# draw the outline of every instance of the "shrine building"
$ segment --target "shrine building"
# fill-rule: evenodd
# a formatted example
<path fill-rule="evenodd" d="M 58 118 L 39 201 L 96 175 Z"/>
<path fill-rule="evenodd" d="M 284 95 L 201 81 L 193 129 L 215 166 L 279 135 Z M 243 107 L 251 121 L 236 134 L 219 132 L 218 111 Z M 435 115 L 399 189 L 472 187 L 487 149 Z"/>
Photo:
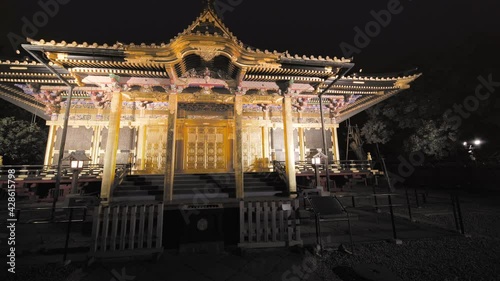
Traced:
<path fill-rule="evenodd" d="M 372 75 L 349 72 L 354 65 L 351 59 L 291 54 L 281 51 L 256 49 L 242 42 L 225 26 L 212 8 L 208 4 L 199 17 L 188 27 L 167 43 L 157 44 L 105 44 L 32 40 L 23 46 L 35 59 L 30 61 L 0 61 L 0 98 L 44 118 L 49 129 L 44 165 L 57 165 L 60 154 L 64 156 L 76 151 L 83 152 L 90 160 L 88 164 L 102 166 L 101 200 L 111 200 L 118 165 L 130 164 L 133 175 L 160 175 L 163 183 L 163 201 L 174 201 L 177 175 L 195 175 L 230 174 L 234 182 L 232 197 L 245 198 L 246 191 L 245 173 L 268 172 L 275 171 L 274 162 L 283 163 L 288 192 L 297 191 L 296 177 L 302 170 L 299 166 L 311 161 L 311 156 L 323 150 L 332 164 L 340 160 L 338 129 L 341 122 L 406 89 L 420 74 L 413 71 L 399 74 Z M 60 151 L 65 111 L 70 107 L 64 152 Z M 326 136 L 326 152 L 324 148 L 323 129 Z M 71 92 L 71 104 L 67 101 Z"/>

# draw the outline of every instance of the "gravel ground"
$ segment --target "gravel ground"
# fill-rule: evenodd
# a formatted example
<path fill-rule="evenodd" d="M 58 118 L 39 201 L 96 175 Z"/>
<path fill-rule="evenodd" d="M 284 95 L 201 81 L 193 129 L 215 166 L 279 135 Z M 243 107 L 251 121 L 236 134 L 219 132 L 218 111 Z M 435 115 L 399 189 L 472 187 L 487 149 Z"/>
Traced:
<path fill-rule="evenodd" d="M 500 268 L 499 264 L 500 254 L 500 242 L 485 238 L 468 238 L 460 236 L 410 241 L 405 241 L 402 246 L 393 243 L 383 242 L 359 245 L 355 246 L 355 256 L 336 251 L 327 256 L 324 261 L 340 279 L 345 281 L 360 280 L 351 268 L 359 264 L 376 264 L 391 271 L 403 280 L 427 281 L 434 280 L 472 280 L 476 281 L 483 280 L 500 280 Z"/>
<path fill-rule="evenodd" d="M 0 279 L 9 281 L 11 280 L 28 281 L 62 281 L 67 280 L 68 276 L 69 276 L 78 269 L 72 265 L 65 266 L 65 267 L 54 264 L 50 264 L 46 265 L 30 266 L 28 267 L 16 268 L 16 274 L 8 274 L 5 279 L 0 275 Z"/>
<path fill-rule="evenodd" d="M 415 280 L 422 281 L 439 280 L 444 281 L 475 280 L 500 280 L 500 207 L 498 194 L 476 195 L 461 194 L 462 210 L 465 232 L 471 237 L 459 236 L 454 236 L 408 241 L 404 241 L 403 245 L 397 245 L 393 243 L 382 242 L 356 245 L 354 256 L 337 251 L 331 252 L 322 260 L 337 276 L 338 280 L 350 281 L 361 280 L 352 268 L 360 264 L 374 264 L 386 269 L 405 281 Z M 428 223 L 451 229 L 456 229 L 452 213 L 445 210 L 452 210 L 451 206 L 439 205 L 425 205 L 421 208 L 414 210 L 413 217 L 423 223 Z M 404 217 L 408 215 L 406 207 L 395 209 L 396 213 Z"/>

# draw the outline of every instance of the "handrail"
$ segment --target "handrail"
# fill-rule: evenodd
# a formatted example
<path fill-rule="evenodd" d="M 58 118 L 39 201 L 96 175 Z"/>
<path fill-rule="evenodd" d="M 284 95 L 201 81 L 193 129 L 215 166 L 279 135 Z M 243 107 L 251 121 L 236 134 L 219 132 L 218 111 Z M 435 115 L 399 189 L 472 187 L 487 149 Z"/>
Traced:
<path fill-rule="evenodd" d="M 43 224 L 62 223 L 66 223 L 67 225 L 66 233 L 65 238 L 65 243 L 63 257 L 63 262 L 66 262 L 68 252 L 70 236 L 72 223 L 85 223 L 87 215 L 87 207 L 83 206 L 74 206 L 72 207 L 57 207 L 53 209 L 45 207 L 37 208 L 15 209 L 16 214 L 15 218 L 16 218 L 18 224 Z M 47 220 L 32 220 L 29 222 L 24 222 L 26 223 L 21 222 L 21 211 L 40 211 L 42 210 L 52 210 L 51 218 Z M 69 210 L 69 217 L 64 220 L 56 220 L 54 216 L 55 209 L 59 209 L 67 211 Z M 82 210 L 82 219 L 74 219 L 73 220 L 74 210 Z"/>
<path fill-rule="evenodd" d="M 122 183 L 124 179 L 128 174 L 130 165 L 128 164 L 124 164 L 122 165 L 117 165 L 116 169 L 115 178 L 112 185 L 111 190 L 112 193 L 115 189 L 117 187 Z"/>
<path fill-rule="evenodd" d="M 15 176 L 18 178 L 22 178 L 26 180 L 39 178 L 44 176 L 53 175 L 55 176 L 57 173 L 57 165 L 2 165 L 0 168 L 0 181 L 4 181 L 7 180 L 8 170 L 13 169 L 15 170 Z M 95 164 L 91 164 L 83 166 L 80 173 L 80 177 L 95 176 L 102 174 L 103 165 Z M 61 168 L 61 174 L 64 176 L 70 176 L 72 168 L 68 165 L 62 165 Z"/>
<path fill-rule="evenodd" d="M 286 174 L 286 169 L 284 163 L 285 162 L 282 162 L 274 160 L 273 163 L 273 169 L 278 175 L 285 183 L 287 188 L 288 191 L 289 189 L 289 183 L 288 178 Z"/>
<path fill-rule="evenodd" d="M 7 169 L 15 168 L 19 167 L 27 169 L 30 168 L 42 168 L 57 169 L 57 165 L 41 165 L 43 164 L 38 165 L 34 165 L 28 164 L 24 165 L 20 164 L 22 165 L 0 165 L 0 170 Z M 83 168 L 90 167 L 103 167 L 103 165 L 99 164 L 86 164 L 88 165 L 84 165 Z M 60 167 L 70 167 L 70 165 L 63 165 Z"/>
<path fill-rule="evenodd" d="M 16 214 L 15 217 L 17 220 L 17 224 L 39 224 L 62 223 L 67 223 L 70 221 L 68 220 L 57 220 L 53 218 L 48 218 L 44 220 L 31 220 L 27 222 L 22 222 L 21 220 L 21 216 L 22 212 L 52 210 L 52 208 L 48 207 L 36 207 L 32 208 L 15 209 Z M 86 206 L 72 206 L 70 207 L 57 207 L 54 209 L 59 210 L 82 210 L 82 218 L 73 220 L 73 218 L 72 217 L 71 222 L 85 222 L 86 220 L 86 216 L 88 209 Z"/>
<path fill-rule="evenodd" d="M 374 162 L 366 160 L 337 160 L 333 161 L 329 161 L 328 167 L 328 171 L 333 172 L 335 174 L 348 172 L 357 173 L 366 173 L 377 174 L 380 172 L 374 169 Z M 313 165 L 311 162 L 305 161 L 296 161 L 295 164 L 296 170 L 300 172 L 309 172 L 314 173 L 317 167 L 319 173 L 322 174 L 326 171 L 324 164 Z"/>
<path fill-rule="evenodd" d="M 10 169 L 15 169 L 18 171 L 37 171 L 41 172 L 48 171 L 53 171 L 57 170 L 57 165 L 1 165 L 0 168 L 0 173 L 5 172 Z M 103 165 L 99 164 L 88 164 L 90 165 L 85 165 L 80 169 L 84 169 L 82 170 L 88 169 L 103 168 Z M 62 165 L 61 168 L 64 169 L 71 169 L 71 165 Z"/>

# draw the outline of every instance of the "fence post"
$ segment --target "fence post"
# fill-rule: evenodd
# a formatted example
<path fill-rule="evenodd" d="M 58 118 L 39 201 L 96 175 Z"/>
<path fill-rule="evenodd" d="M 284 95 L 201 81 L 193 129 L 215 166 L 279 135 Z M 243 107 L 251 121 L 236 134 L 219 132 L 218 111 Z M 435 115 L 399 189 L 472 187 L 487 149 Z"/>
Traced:
<path fill-rule="evenodd" d="M 396 241 L 397 239 L 397 234 L 395 224 L 395 222 L 393 208 L 391 194 L 388 195 L 388 196 L 390 211 L 391 217 L 391 221 L 393 233 L 393 237 Z"/>
<path fill-rule="evenodd" d="M 375 180 L 375 181 L 372 186 L 373 188 L 374 201 L 375 207 L 375 211 L 378 213 L 380 213 L 380 210 L 378 206 L 378 200 L 377 196 L 376 187 L 378 187 L 378 183 L 377 176 L 374 176 Z"/>
<path fill-rule="evenodd" d="M 421 208 L 420 203 L 419 205 L 418 192 L 416 186 L 414 189 L 415 199 L 417 207 L 417 208 Z"/>
<path fill-rule="evenodd" d="M 409 198 L 408 189 L 406 185 L 405 187 L 405 191 L 407 204 L 409 216 L 410 221 L 413 221 L 412 217 L 411 206 L 410 200 Z"/>
<path fill-rule="evenodd" d="M 459 231 L 459 223 L 458 219 L 456 206 L 455 199 L 454 195 L 451 192 L 450 195 L 452 206 L 453 212 L 455 223 L 456 230 Z"/>
<path fill-rule="evenodd" d="M 458 194 L 455 194 L 455 198 L 456 202 L 458 215 L 460 224 L 460 230 L 461 234 L 465 234 L 464 226 L 463 221 L 461 210 L 460 201 Z"/>
<path fill-rule="evenodd" d="M 63 262 L 65 262 L 67 257 L 67 253 L 69 240 L 70 233 L 72 220 L 73 216 L 73 208 L 70 208 L 70 212 L 69 219 L 67 227 L 67 231 L 66 235 L 65 246 L 64 251 Z"/>
<path fill-rule="evenodd" d="M 419 186 L 423 187 L 424 193 L 422 194 L 423 198 L 421 199 L 423 199 L 423 203 L 425 204 L 427 203 L 428 191 L 427 185 L 420 184 L 422 185 Z"/>

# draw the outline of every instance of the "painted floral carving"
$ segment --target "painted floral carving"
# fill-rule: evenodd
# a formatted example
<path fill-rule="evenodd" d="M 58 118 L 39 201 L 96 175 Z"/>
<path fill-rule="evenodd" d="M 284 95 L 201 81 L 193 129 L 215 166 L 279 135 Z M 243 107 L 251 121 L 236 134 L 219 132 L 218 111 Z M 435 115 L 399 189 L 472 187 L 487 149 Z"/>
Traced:
<path fill-rule="evenodd" d="M 90 94 L 90 98 L 91 100 L 94 104 L 96 108 L 103 108 L 107 107 L 110 103 L 112 98 L 112 94 L 111 93 L 101 92 L 91 92 Z"/>
<path fill-rule="evenodd" d="M 58 114 L 60 112 L 62 99 L 61 95 L 61 91 L 53 92 L 43 90 L 38 93 L 34 93 L 33 95 L 36 100 L 45 104 L 45 113 L 50 116 L 53 112 Z"/>

